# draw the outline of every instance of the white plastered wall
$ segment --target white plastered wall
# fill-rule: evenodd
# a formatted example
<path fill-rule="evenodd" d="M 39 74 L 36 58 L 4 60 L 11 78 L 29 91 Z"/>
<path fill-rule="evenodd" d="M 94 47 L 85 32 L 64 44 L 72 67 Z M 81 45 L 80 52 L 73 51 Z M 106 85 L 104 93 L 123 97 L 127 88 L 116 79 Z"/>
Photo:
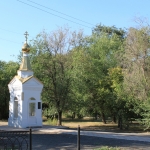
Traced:
<path fill-rule="evenodd" d="M 39 110 L 38 107 L 38 102 L 40 102 L 42 104 L 41 99 L 41 94 L 43 86 L 39 81 L 34 78 L 32 78 L 23 84 L 16 78 L 15 77 L 9 85 L 8 85 L 10 93 L 9 111 L 9 115 L 8 124 L 10 126 L 23 128 L 30 127 L 40 127 L 42 126 L 42 105 L 41 108 Z M 29 116 L 29 104 L 30 102 L 35 103 L 35 116 Z M 16 118 L 14 118 L 14 98 L 17 97 L 18 103 L 18 117 Z M 31 100 L 29 99 L 33 98 L 36 100 Z"/>
<path fill-rule="evenodd" d="M 8 86 L 10 94 L 9 108 L 9 112 L 8 125 L 10 126 L 17 127 L 21 127 L 21 116 L 19 114 L 22 113 L 22 104 L 21 97 L 22 85 L 20 81 L 18 79 L 14 78 Z M 18 103 L 18 118 L 14 118 L 14 99 L 17 98 Z"/>

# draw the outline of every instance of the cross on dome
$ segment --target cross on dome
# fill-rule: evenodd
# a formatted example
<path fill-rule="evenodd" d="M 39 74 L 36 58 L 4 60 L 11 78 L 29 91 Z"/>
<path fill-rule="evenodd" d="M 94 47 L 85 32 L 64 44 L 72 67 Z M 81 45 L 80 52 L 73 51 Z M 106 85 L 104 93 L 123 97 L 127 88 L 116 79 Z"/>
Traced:
<path fill-rule="evenodd" d="M 29 50 L 30 52 L 30 47 L 27 42 L 28 36 L 29 35 L 27 31 L 24 33 L 26 41 L 25 42 L 23 46 L 22 47 L 23 56 L 21 66 L 20 64 L 20 69 L 18 70 L 26 70 L 26 71 L 30 70 L 31 71 L 32 70 L 28 56 Z"/>
<path fill-rule="evenodd" d="M 24 33 L 25 37 L 25 42 L 22 48 L 22 51 L 28 53 L 30 50 L 30 48 L 28 44 L 27 43 L 28 35 L 29 35 L 27 31 Z"/>

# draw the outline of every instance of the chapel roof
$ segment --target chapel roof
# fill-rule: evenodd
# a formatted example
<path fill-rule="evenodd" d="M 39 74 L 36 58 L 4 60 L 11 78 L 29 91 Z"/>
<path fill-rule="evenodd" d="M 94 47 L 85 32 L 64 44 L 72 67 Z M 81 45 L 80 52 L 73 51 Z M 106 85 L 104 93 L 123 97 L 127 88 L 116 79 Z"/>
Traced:
<path fill-rule="evenodd" d="M 30 63 L 30 61 L 28 57 L 29 56 L 23 56 L 21 65 L 20 66 L 19 70 L 25 71 L 32 70 Z"/>
<path fill-rule="evenodd" d="M 14 76 L 21 81 L 23 83 L 24 83 L 32 78 L 34 76 L 30 76 L 26 78 L 21 78 L 21 77 L 17 75 L 18 76 Z"/>
<path fill-rule="evenodd" d="M 37 78 L 33 76 L 33 75 L 26 78 L 23 78 L 17 75 L 8 83 L 11 84 L 11 83 L 14 79 L 15 78 L 16 78 L 23 84 L 28 81 L 32 78 L 33 78 L 43 85 L 43 83 Z"/>

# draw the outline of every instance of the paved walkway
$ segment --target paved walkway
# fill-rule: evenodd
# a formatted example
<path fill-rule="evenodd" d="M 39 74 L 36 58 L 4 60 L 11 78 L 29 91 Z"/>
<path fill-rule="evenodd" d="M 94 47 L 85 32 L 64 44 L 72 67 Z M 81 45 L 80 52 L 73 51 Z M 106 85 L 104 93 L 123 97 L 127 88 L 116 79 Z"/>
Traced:
<path fill-rule="evenodd" d="M 120 139 L 130 140 L 137 141 L 141 141 L 150 142 L 150 133 L 145 134 L 147 133 L 142 134 L 144 133 L 120 133 L 108 132 L 92 131 L 82 131 L 81 129 L 80 134 L 81 135 L 90 136 L 99 137 Z M 40 129 L 34 129 L 32 130 L 37 130 L 42 132 L 57 133 L 57 134 L 60 133 L 60 134 L 62 133 L 75 135 L 79 134 L 77 132 L 77 130 L 64 129 L 52 128 L 40 128 L 42 129 L 38 128 Z"/>
<path fill-rule="evenodd" d="M 97 137 L 111 138 L 128 140 L 137 141 L 139 141 L 150 142 L 150 133 L 122 133 L 108 132 L 92 131 L 85 131 L 81 130 L 80 133 L 80 135 L 90 136 Z M 71 130 L 67 128 L 63 127 L 55 126 L 49 126 L 45 125 L 41 128 L 32 128 L 33 132 L 39 131 L 42 132 L 51 133 L 64 134 L 68 134 L 77 135 L 77 130 Z M 8 125 L 4 124 L 0 124 L 0 130 L 21 130 L 23 129 L 9 127 Z M 24 129 L 27 130 L 29 129 Z"/>

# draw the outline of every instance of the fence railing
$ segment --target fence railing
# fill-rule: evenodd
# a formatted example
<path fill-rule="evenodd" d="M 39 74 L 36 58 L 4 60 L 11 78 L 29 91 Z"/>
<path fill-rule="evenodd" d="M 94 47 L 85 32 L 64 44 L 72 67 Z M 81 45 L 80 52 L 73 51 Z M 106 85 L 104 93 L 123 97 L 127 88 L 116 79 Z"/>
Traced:
<path fill-rule="evenodd" d="M 21 130 L 15 131 L 17 130 L 13 131 L 10 131 L 0 130 L 0 150 L 32 150 L 32 129 L 27 130 L 29 131 L 19 131 Z"/>

